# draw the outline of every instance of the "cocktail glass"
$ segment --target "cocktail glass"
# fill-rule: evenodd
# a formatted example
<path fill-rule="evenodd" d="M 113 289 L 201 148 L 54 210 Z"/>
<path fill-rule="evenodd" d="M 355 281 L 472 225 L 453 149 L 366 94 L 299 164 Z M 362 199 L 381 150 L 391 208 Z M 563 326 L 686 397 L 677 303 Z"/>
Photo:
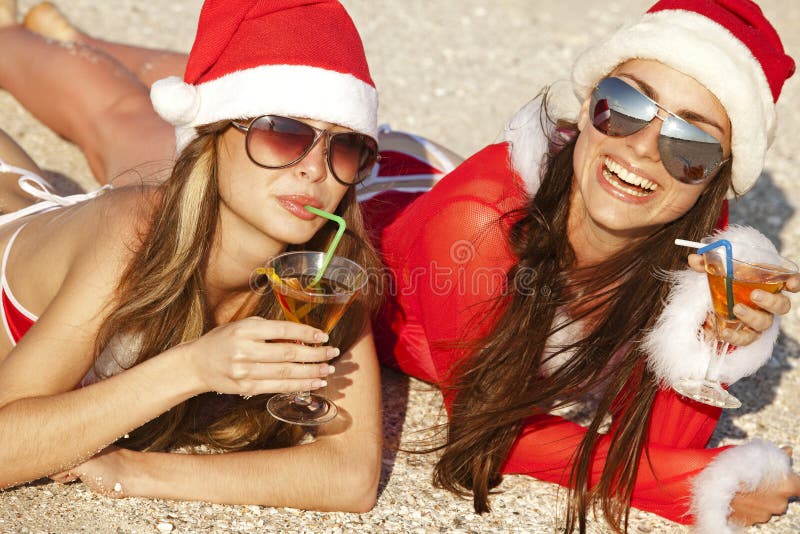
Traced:
<path fill-rule="evenodd" d="M 799 271 L 796 264 L 772 251 L 750 247 L 736 252 L 736 256 L 732 258 L 733 278 L 727 276 L 726 256 L 727 250 L 723 247 L 718 247 L 703 253 L 713 307 L 710 342 L 713 348 L 710 362 L 703 380 L 683 378 L 675 389 L 681 394 L 700 402 L 724 408 L 737 408 L 741 406 L 741 402 L 721 386 L 719 378 L 723 360 L 729 351 L 729 343 L 722 339 L 722 332 L 727 329 L 736 331 L 742 328 L 743 324 L 733 313 L 733 307 L 738 302 L 754 308 L 759 307 L 751 301 L 751 292 L 758 289 L 774 294 L 783 289 L 788 278 Z M 718 240 L 712 237 L 708 237 L 701 240 L 702 245 L 709 245 Z"/>
<path fill-rule="evenodd" d="M 332 257 L 327 267 L 323 265 L 325 252 L 300 251 L 283 253 L 273 258 L 267 263 L 266 268 L 274 294 L 280 305 L 287 320 L 312 326 L 327 333 L 331 331 L 367 282 L 367 272 L 360 266 L 351 260 L 338 256 Z M 319 425 L 332 420 L 339 411 L 334 403 L 320 394 L 305 391 L 271 396 L 266 407 L 272 416 L 284 422 L 301 425 Z M 323 277 L 314 285 L 313 280 L 324 267 Z"/>

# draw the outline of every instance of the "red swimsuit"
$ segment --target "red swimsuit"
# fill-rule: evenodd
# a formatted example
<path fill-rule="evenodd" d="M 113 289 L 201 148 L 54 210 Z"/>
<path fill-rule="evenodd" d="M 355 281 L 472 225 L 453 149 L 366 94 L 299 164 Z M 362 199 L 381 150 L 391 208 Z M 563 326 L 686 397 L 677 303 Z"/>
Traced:
<path fill-rule="evenodd" d="M 19 174 L 18 186 L 24 191 L 41 201 L 10 213 L 0 215 L 0 228 L 27 216 L 77 204 L 100 195 L 112 186 L 107 185 L 91 192 L 66 196 L 61 196 L 52 192 L 46 180 L 27 169 L 13 166 L 0 159 L 0 173 Z M 13 234 L 6 245 L 0 269 L 0 306 L 2 306 L 2 318 L 6 333 L 15 345 L 20 340 L 36 321 L 37 317 L 24 308 L 14 297 L 7 282 L 6 274 L 8 257 L 13 243 L 25 224 L 23 224 Z"/>
<path fill-rule="evenodd" d="M 0 267 L 0 307 L 2 307 L 2 319 L 7 334 L 14 344 L 18 343 L 36 321 L 37 317 L 22 306 L 13 295 L 9 287 L 6 275 L 8 256 L 14 241 L 19 233 L 24 227 L 24 225 L 17 229 L 8 242 L 5 249 Z"/>

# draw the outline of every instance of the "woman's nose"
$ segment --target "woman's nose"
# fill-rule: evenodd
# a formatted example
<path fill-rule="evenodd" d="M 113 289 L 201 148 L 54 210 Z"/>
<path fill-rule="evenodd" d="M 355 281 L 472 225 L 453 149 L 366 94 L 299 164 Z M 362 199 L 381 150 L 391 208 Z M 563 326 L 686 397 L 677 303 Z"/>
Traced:
<path fill-rule="evenodd" d="M 627 143 L 638 157 L 651 159 L 653 161 L 660 161 L 660 155 L 658 147 L 658 138 L 663 124 L 663 120 L 660 116 L 656 116 L 650 123 L 640 130 L 630 135 L 625 138 Z"/>
<path fill-rule="evenodd" d="M 322 133 L 314 142 L 311 148 L 301 160 L 295 164 L 294 169 L 298 177 L 312 182 L 323 181 L 327 176 L 327 161 L 328 139 L 327 133 Z"/>

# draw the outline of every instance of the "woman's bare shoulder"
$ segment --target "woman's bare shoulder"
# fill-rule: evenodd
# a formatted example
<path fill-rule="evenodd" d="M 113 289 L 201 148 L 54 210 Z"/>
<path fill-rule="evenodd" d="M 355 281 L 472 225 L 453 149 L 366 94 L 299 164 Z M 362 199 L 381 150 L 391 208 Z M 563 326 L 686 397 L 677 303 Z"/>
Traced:
<path fill-rule="evenodd" d="M 93 251 L 103 252 L 105 256 L 120 256 L 120 260 L 124 261 L 130 252 L 136 249 L 146 235 L 153 217 L 160 204 L 160 190 L 151 186 L 131 186 L 110 190 L 90 200 L 74 206 L 45 214 L 38 220 L 31 221 L 31 234 L 30 239 L 44 244 L 56 241 L 62 244 L 61 251 L 76 260 L 90 256 Z"/>
<path fill-rule="evenodd" d="M 115 269 L 123 269 L 129 263 L 131 256 L 138 251 L 150 228 L 151 222 L 161 204 L 161 190 L 151 186 L 131 186 L 112 190 L 98 197 L 71 215 L 73 219 L 64 226 L 64 231 L 70 232 L 75 240 L 73 252 L 74 266 L 84 261 L 103 263 L 111 262 L 105 266 Z M 69 240 L 71 236 L 65 235 L 64 238 Z"/>
<path fill-rule="evenodd" d="M 161 206 L 162 190 L 154 186 L 129 186 L 121 188 L 113 189 L 95 199 L 94 205 L 89 206 L 87 221 L 98 225 L 104 232 L 105 238 L 111 240 L 140 238 L 147 233 L 153 217 Z"/>
<path fill-rule="evenodd" d="M 125 269 L 145 238 L 154 214 L 160 204 L 160 191 L 152 187 L 127 187 L 110 190 L 92 199 L 76 205 L 47 212 L 23 221 L 26 226 L 15 241 L 7 264 L 6 275 L 15 292 L 34 312 L 45 307 L 62 289 L 67 279 L 79 283 L 88 282 L 102 294 L 110 294 L 118 284 Z"/>

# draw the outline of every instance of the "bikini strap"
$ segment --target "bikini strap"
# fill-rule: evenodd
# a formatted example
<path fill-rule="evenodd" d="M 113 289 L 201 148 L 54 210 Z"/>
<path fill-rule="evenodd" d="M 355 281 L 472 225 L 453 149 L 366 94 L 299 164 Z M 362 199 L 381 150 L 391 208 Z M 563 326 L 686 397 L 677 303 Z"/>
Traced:
<path fill-rule="evenodd" d="M 63 196 L 54 193 L 45 179 L 29 170 L 10 165 L 0 160 L 0 173 L 8 173 L 20 175 L 18 182 L 20 189 L 41 201 L 16 211 L 0 216 L 0 226 L 8 221 L 19 219 L 33 213 L 37 213 L 57 207 L 63 207 L 70 206 L 95 197 L 113 187 L 108 184 L 96 190 L 86 193 Z"/>
<path fill-rule="evenodd" d="M 11 249 L 15 240 L 21 231 L 27 224 L 27 222 L 21 225 L 13 234 L 8 241 L 5 248 L 0 266 L 0 282 L 3 288 L 7 289 L 6 268 Z"/>
<path fill-rule="evenodd" d="M 22 177 L 27 177 L 41 185 L 44 189 L 49 189 L 47 182 L 39 175 L 27 169 L 11 165 L 0 159 L 0 173 L 18 174 Z"/>

